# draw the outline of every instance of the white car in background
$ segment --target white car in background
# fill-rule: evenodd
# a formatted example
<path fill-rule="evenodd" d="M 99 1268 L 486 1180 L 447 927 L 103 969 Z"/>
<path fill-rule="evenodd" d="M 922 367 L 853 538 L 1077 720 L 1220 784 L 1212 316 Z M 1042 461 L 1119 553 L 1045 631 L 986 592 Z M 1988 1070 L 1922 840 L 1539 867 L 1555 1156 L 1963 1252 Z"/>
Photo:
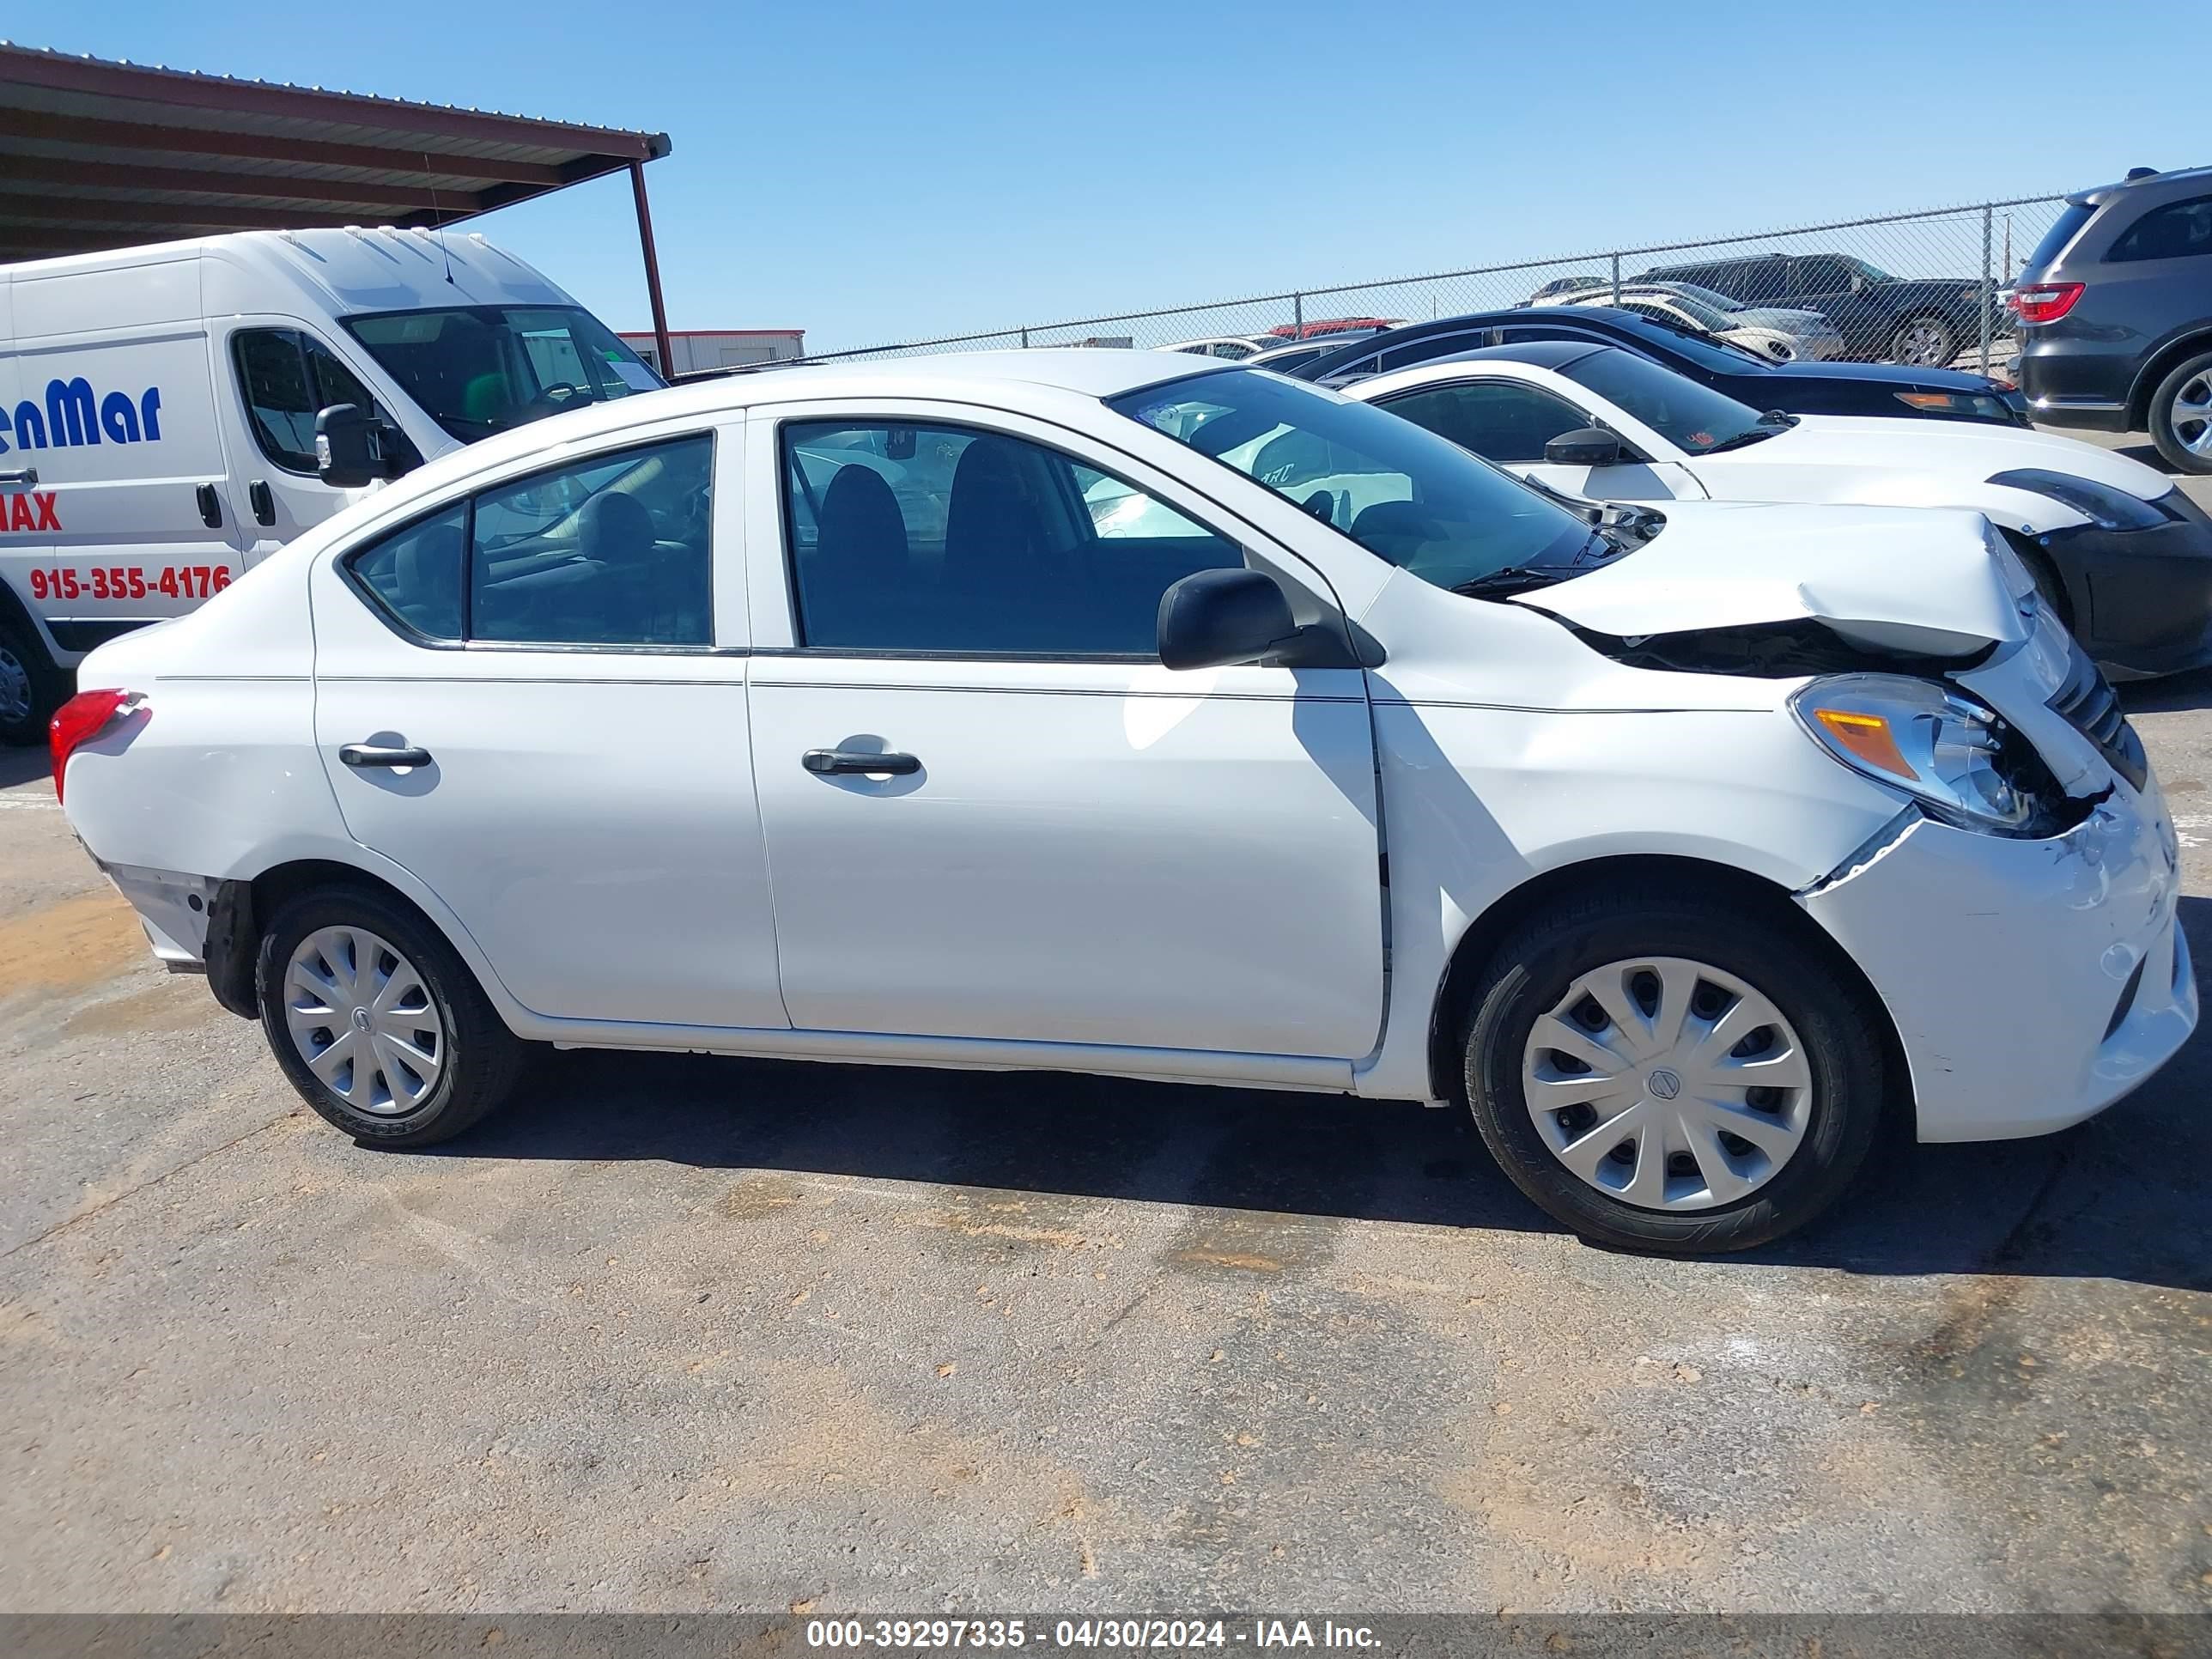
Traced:
<path fill-rule="evenodd" d="M 2212 520 L 2166 475 L 2121 454 L 2049 433 L 1994 423 L 1760 412 L 1633 352 L 1583 341 L 1538 341 L 1484 349 L 1356 381 L 1346 389 L 1541 484 L 1584 500 L 1653 503 L 1681 501 L 1965 507 L 1984 514 L 2027 563 L 2047 601 L 2110 673 L 2128 678 L 2177 672 L 2212 664 Z"/>
<path fill-rule="evenodd" d="M 1609 529 L 1405 420 L 1285 377 L 1151 352 L 1074 349 L 921 358 L 722 379 L 553 418 L 436 459 L 294 541 L 191 615 L 101 647 L 53 726 L 54 778 L 73 829 L 141 915 L 156 953 L 263 1027 L 280 1066 L 314 1111 L 368 1146 L 413 1147 L 453 1136 L 515 1094 L 532 1043 L 1090 1073 L 1468 1103 L 1486 1144 L 1529 1198 L 1594 1240 L 1687 1253 L 1752 1246 L 1803 1223 L 1841 1198 L 1893 1109 L 1932 1141 L 2035 1135 L 2102 1110 L 2172 1057 L 2197 1018 L 2167 809 L 2112 695 L 1975 514 L 1742 508 Z M 368 460 L 363 427 L 326 420 L 327 468 L 342 478 Z"/>
<path fill-rule="evenodd" d="M 1259 341 L 1251 337 L 1205 337 L 1164 345 L 1157 349 L 1166 351 L 1206 356 L 1231 362 L 1244 362 L 1266 349 L 1264 336 Z"/>
<path fill-rule="evenodd" d="M 1731 313 L 1682 293 L 1654 285 L 1623 286 L 1616 299 L 1608 285 L 1558 293 L 1531 301 L 1533 307 L 1605 306 L 1705 334 L 1738 346 L 1767 362 L 1789 362 L 1802 358 L 1821 360 L 1840 355 L 1843 342 L 1832 325 L 1816 313 L 1804 313 L 1795 330 L 1777 320 L 1754 320 L 1741 311 Z"/>

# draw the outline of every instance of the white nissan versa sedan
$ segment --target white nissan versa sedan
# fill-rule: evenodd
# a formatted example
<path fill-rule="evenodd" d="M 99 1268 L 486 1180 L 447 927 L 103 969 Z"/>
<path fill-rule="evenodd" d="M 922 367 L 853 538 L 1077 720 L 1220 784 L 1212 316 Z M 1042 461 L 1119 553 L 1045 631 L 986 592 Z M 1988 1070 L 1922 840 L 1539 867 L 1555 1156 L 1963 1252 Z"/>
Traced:
<path fill-rule="evenodd" d="M 1592 1239 L 1681 1251 L 1745 1248 L 1799 1224 L 1838 1198 L 1890 1112 L 1930 1141 L 2029 1136 L 2082 1120 L 2150 1077 L 2193 1028 L 2197 997 L 2176 918 L 2177 844 L 2157 786 L 2107 687 L 1979 516 L 1965 511 L 1709 507 L 1602 525 L 1383 410 L 1270 374 L 1152 353 L 1070 350 L 923 359 L 721 380 L 552 418 L 441 458 L 295 541 L 195 613 L 100 647 L 55 726 L 56 782 L 76 830 L 143 917 L 156 953 L 263 1024 L 281 1066 L 319 1114 L 370 1146 L 416 1146 L 462 1131 L 513 1091 L 532 1043 L 1103 1073 L 1469 1103 L 1486 1142 L 1530 1199 Z M 356 468 L 355 424 L 337 415 L 333 471 Z"/>

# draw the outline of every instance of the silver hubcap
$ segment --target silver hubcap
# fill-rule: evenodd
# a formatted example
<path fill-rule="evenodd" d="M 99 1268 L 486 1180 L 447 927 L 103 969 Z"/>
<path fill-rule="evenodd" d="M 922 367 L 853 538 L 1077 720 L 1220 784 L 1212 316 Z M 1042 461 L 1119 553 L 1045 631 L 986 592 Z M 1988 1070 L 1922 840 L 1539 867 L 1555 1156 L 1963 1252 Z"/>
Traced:
<path fill-rule="evenodd" d="M 1696 1211 L 1735 1202 L 1759 1188 L 1781 1170 L 1804 1140 L 1814 1106 L 1810 1069 L 1796 1033 L 1771 1001 L 1749 984 L 1720 969 L 1685 958 L 1653 957 L 1612 963 L 1578 976 L 1553 1010 L 1537 1020 L 1525 1047 L 1523 1094 L 1535 1129 L 1560 1164 L 1590 1187 L 1637 1207 L 1657 1211 Z"/>
<path fill-rule="evenodd" d="M 285 1019 L 296 1051 L 321 1082 L 349 1107 L 378 1116 L 400 1116 L 417 1109 L 434 1088 L 447 1057 L 447 1036 L 440 1013 L 418 972 L 387 941 L 363 929 L 341 927 L 319 929 L 302 940 L 291 957 L 285 980 Z"/>
<path fill-rule="evenodd" d="M 29 675 L 22 661 L 8 647 L 0 645 L 0 720 L 18 721 L 27 719 L 32 712 L 32 696 Z"/>
<path fill-rule="evenodd" d="M 2171 423 L 2180 443 L 2194 454 L 2212 456 L 2212 371 L 2192 377 L 2178 392 L 2172 407 Z"/>
<path fill-rule="evenodd" d="M 1898 335 L 1893 343 L 1898 362 L 1917 366 L 1939 366 L 1950 356 L 1951 339 L 1948 330 L 1940 323 L 1923 319 L 1908 325 Z"/>

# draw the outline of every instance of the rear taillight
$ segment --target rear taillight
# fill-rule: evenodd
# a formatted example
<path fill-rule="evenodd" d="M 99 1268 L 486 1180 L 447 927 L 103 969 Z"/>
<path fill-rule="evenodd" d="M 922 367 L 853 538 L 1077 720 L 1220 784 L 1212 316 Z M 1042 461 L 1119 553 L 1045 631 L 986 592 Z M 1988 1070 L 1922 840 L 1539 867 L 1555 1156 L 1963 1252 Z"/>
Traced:
<path fill-rule="evenodd" d="M 64 702 L 50 720 L 49 735 L 54 785 L 58 802 L 62 799 L 67 763 L 76 749 L 103 731 L 125 714 L 144 710 L 146 702 L 141 694 L 116 688 L 81 691 Z"/>
<path fill-rule="evenodd" d="M 2063 318 L 2079 300 L 2086 287 L 2081 282 L 2026 286 L 2014 289 L 2007 302 L 2023 323 L 2039 324 L 2052 322 Z"/>

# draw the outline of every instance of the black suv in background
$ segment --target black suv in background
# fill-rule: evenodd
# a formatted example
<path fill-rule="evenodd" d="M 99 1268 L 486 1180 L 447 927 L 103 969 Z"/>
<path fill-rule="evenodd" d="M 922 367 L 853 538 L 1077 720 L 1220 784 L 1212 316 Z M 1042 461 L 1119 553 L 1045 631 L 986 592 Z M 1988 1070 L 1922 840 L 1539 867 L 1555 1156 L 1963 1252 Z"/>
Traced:
<path fill-rule="evenodd" d="M 2137 168 L 2125 181 L 2074 195 L 2021 273 L 2010 301 L 2020 319 L 2020 380 L 2037 422 L 2117 432 L 2148 431 L 2163 459 L 2179 472 L 2212 474 L 2212 167 L 2163 173 Z"/>
<path fill-rule="evenodd" d="M 1405 325 L 1352 343 L 1284 371 L 1292 376 L 1332 386 L 1484 347 L 1559 339 L 1622 346 L 1758 410 L 1802 414 L 1965 420 L 2027 426 L 2027 402 L 2018 392 L 1979 376 L 1943 368 L 1856 362 L 1802 361 L 1778 365 L 1684 325 L 1593 303 L 1481 313 Z"/>
<path fill-rule="evenodd" d="M 1990 310 L 1992 337 L 2004 331 L 1993 292 L 1986 295 L 1978 279 L 1899 279 L 1856 258 L 1834 253 L 1775 253 L 1657 268 L 1635 276 L 1634 282 L 1682 282 L 1713 289 L 1750 305 L 1815 310 L 1829 317 L 1843 336 L 1849 356 L 1864 361 L 1888 361 L 1917 367 L 1948 367 L 1963 350 L 1979 345 L 1984 307 Z"/>

